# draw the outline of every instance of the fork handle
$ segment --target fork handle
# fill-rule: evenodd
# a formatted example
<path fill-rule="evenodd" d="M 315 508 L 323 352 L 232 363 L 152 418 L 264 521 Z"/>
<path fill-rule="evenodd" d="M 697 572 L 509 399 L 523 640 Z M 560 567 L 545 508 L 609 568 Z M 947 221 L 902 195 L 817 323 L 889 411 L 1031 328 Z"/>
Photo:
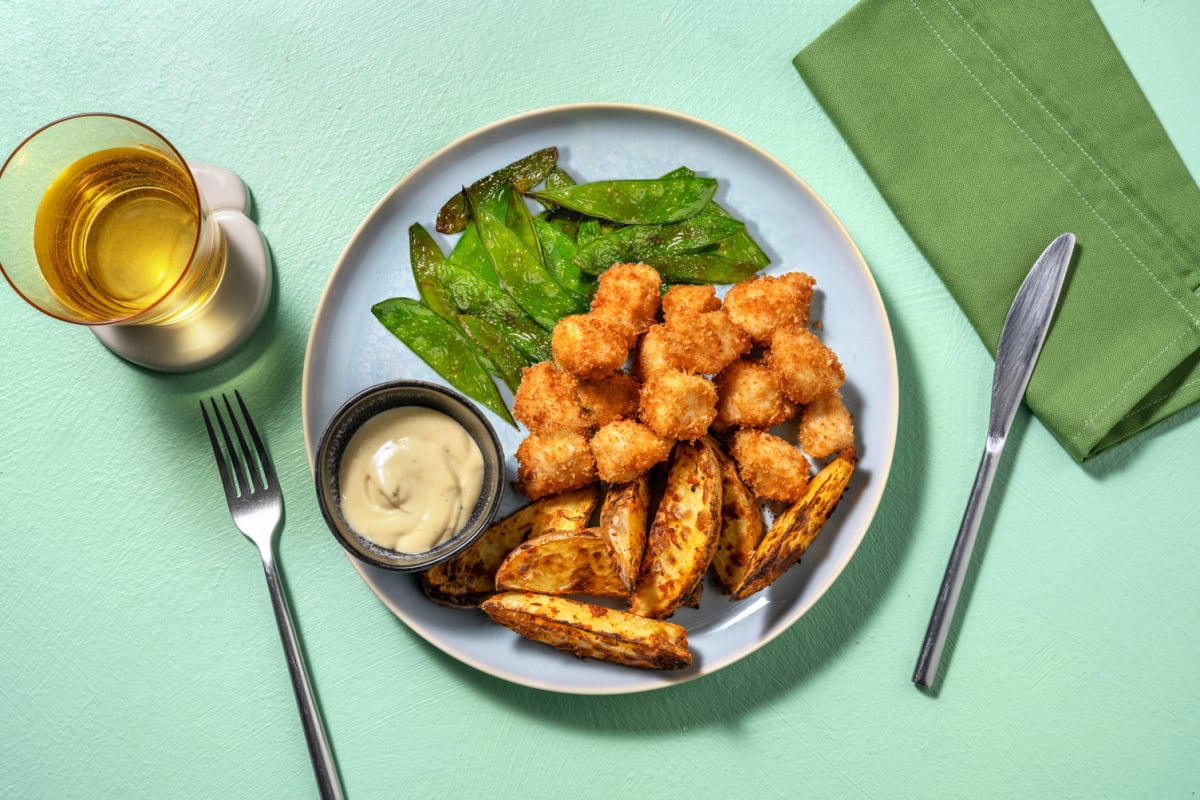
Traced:
<path fill-rule="evenodd" d="M 286 596 L 283 590 L 272 552 L 267 548 L 262 548 L 263 564 L 277 623 L 302 721 L 309 752 L 322 800 L 343 800 L 344 794 L 332 752 L 303 658 Z"/>

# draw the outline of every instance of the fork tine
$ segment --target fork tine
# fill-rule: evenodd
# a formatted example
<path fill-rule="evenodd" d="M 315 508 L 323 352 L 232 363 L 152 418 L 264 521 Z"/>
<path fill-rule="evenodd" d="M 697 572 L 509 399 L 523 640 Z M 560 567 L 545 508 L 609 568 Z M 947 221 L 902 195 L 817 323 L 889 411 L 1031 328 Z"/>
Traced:
<path fill-rule="evenodd" d="M 247 475 L 246 490 L 250 492 L 267 488 L 256 464 L 254 455 L 251 451 L 238 421 L 238 416 L 235 412 L 227 396 L 222 393 L 222 399 L 228 412 L 229 419 L 241 449 L 242 459 Z M 248 421 L 244 403 L 241 403 L 243 413 Z"/>
<path fill-rule="evenodd" d="M 200 405 L 203 417 L 213 450 L 224 492 L 228 502 L 236 499 L 237 494 L 235 485 L 231 477 L 224 453 L 222 449 L 215 430 L 203 400 L 201 400 Z M 215 404 L 214 405 L 214 413 L 216 413 Z"/>
<path fill-rule="evenodd" d="M 265 488 L 277 484 L 277 477 L 270 457 L 265 445 L 256 428 L 246 405 L 239 391 L 235 389 L 235 395 L 239 404 L 251 438 L 255 446 L 266 482 Z"/>
<path fill-rule="evenodd" d="M 235 446 L 215 398 L 210 398 L 210 402 L 225 444 L 225 451 L 232 467 L 233 472 L 237 479 L 235 498 L 246 494 L 253 488 L 246 478 L 246 473 Z"/>

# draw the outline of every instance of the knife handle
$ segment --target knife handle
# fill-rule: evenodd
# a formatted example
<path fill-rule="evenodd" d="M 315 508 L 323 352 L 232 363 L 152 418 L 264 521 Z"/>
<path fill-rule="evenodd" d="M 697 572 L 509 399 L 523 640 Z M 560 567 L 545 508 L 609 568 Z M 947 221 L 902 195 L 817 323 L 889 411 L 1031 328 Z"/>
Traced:
<path fill-rule="evenodd" d="M 916 684 L 927 687 L 931 686 L 936 675 L 961 591 L 999 460 L 1005 441 L 1003 437 L 989 436 L 961 524 L 935 603 L 921 650 L 918 657 L 912 680 Z"/>

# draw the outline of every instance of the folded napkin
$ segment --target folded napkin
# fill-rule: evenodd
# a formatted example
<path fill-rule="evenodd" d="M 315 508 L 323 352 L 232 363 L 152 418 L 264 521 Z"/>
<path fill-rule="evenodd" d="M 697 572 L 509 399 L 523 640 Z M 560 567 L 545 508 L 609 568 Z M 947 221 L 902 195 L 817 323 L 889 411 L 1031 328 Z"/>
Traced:
<path fill-rule="evenodd" d="M 1200 399 L 1200 193 L 1088 0 L 865 0 L 796 56 L 793 63 L 992 353 L 1013 296 L 1038 255 L 1060 232 L 1075 232 L 1078 244 L 1057 314 L 1026 395 L 1026 403 L 1078 462 L 1151 426 Z"/>

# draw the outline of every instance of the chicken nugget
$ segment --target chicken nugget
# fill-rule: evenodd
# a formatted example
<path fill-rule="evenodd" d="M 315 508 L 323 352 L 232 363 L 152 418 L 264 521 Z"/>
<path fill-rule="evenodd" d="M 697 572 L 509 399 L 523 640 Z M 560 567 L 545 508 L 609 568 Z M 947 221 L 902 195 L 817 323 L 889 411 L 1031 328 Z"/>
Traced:
<path fill-rule="evenodd" d="M 674 441 L 658 436 L 647 426 L 634 420 L 625 419 L 608 423 L 599 429 L 592 438 L 591 445 L 599 478 L 607 483 L 616 484 L 630 482 L 669 457 Z"/>
<path fill-rule="evenodd" d="M 804 405 L 835 391 L 845 382 L 845 372 L 835 353 L 810 331 L 802 327 L 790 326 L 776 331 L 772 338 L 766 357 L 766 364 L 778 377 L 784 394 L 792 401 Z"/>
<path fill-rule="evenodd" d="M 579 401 L 592 426 L 599 427 L 619 419 L 636 417 L 639 401 L 640 383 L 628 373 L 618 371 L 598 379 L 582 379 L 577 382 L 576 393 Z"/>
<path fill-rule="evenodd" d="M 704 436 L 716 415 L 717 391 L 712 382 L 705 377 L 676 370 L 662 373 L 647 380 L 642 385 L 639 404 L 639 418 L 658 435 L 670 439 L 691 441 Z"/>
<path fill-rule="evenodd" d="M 721 300 L 715 296 L 715 287 L 711 285 L 691 285 L 679 284 L 671 287 L 661 298 L 661 303 L 664 319 L 669 320 L 675 313 L 701 313 L 721 309 Z"/>
<path fill-rule="evenodd" d="M 551 361 L 544 361 L 523 369 L 521 382 L 514 396 L 512 410 L 514 418 L 523 423 L 532 433 L 545 433 L 563 430 L 580 430 L 589 428 L 590 422 L 576 394 L 577 378 L 559 369 Z"/>
<path fill-rule="evenodd" d="M 669 340 L 674 344 L 671 355 L 679 369 L 687 372 L 712 375 L 717 373 L 734 360 L 749 351 L 752 345 L 750 337 L 733 323 L 723 310 L 700 312 L 677 312 L 665 323 L 671 335 Z"/>
<path fill-rule="evenodd" d="M 551 340 L 553 357 L 559 368 L 578 377 L 600 377 L 618 370 L 626 363 L 634 338 L 621 326 L 603 317 L 588 313 L 563 317 L 554 327 Z"/>
<path fill-rule="evenodd" d="M 735 461 L 739 476 L 757 497 L 788 502 L 794 502 L 802 498 L 807 490 L 811 468 L 809 461 L 798 448 L 779 437 L 765 431 L 752 429 L 740 429 L 729 440 L 729 452 Z"/>
<path fill-rule="evenodd" d="M 723 308 L 735 324 L 760 344 L 767 344 L 776 330 L 782 327 L 806 327 L 809 322 L 809 315 L 815 280 L 804 272 L 792 272 L 780 276 L 760 275 L 739 283 L 729 289 L 725 297 Z"/>
<path fill-rule="evenodd" d="M 635 376 L 644 381 L 654 376 L 670 370 L 678 369 L 677 357 L 683 346 L 676 342 L 677 337 L 665 324 L 657 324 L 650 327 L 641 337 L 634 351 L 633 366 Z"/>
<path fill-rule="evenodd" d="M 643 333 L 655 322 L 660 305 L 661 289 L 661 279 L 657 271 L 644 264 L 614 264 L 600 275 L 597 288 L 591 304 L 592 313 L 618 324 L 632 337 Z"/>
<path fill-rule="evenodd" d="M 564 431 L 543 434 L 531 434 L 518 447 L 516 457 L 518 464 L 516 489 L 531 499 L 536 499 L 587 486 L 597 481 L 596 466 L 587 435 L 580 431 Z"/>
<path fill-rule="evenodd" d="M 765 429 L 781 424 L 795 415 L 798 407 L 783 395 L 779 380 L 771 370 L 760 362 L 738 359 L 729 364 L 715 379 L 718 396 L 714 426 L 721 430 L 737 427 L 760 428 Z"/>
<path fill-rule="evenodd" d="M 852 446 L 854 442 L 854 431 L 852 415 L 846 407 L 840 393 L 836 391 L 828 395 L 818 398 L 804 407 L 797 429 L 798 439 L 804 451 L 814 458 L 824 458 Z"/>

